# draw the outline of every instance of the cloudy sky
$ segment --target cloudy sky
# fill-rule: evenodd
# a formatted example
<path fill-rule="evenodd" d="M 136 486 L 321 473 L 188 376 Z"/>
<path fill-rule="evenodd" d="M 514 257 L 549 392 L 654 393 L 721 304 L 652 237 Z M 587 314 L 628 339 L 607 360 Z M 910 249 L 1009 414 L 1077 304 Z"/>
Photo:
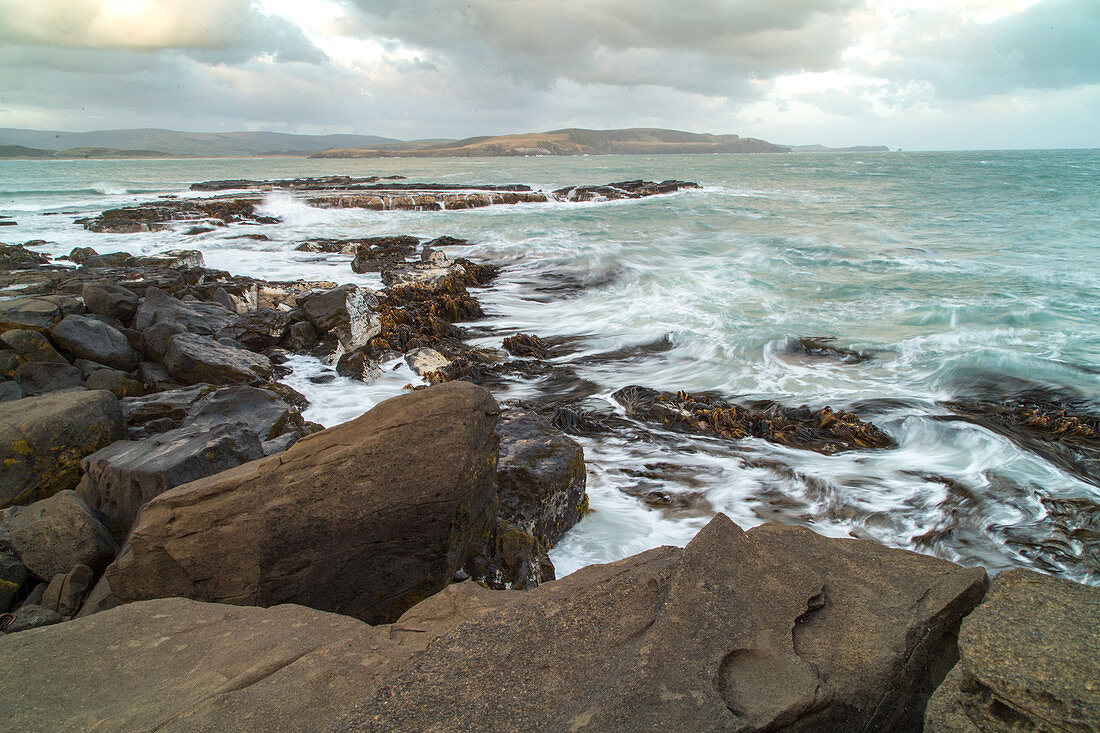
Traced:
<path fill-rule="evenodd" d="M 576 127 L 664 127 L 702 132 L 731 132 L 790 144 L 881 144 L 908 149 L 1100 147 L 1100 0 L 419 0 L 0 0 L 0 126 L 77 131 L 126 127 L 157 127 L 201 131 L 357 132 L 402 138 L 455 137 Z"/>

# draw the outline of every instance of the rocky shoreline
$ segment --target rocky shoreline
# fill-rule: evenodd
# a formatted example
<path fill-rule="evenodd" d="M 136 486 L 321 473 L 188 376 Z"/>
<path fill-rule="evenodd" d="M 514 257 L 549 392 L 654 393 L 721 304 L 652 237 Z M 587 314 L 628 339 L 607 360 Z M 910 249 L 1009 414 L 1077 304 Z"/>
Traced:
<path fill-rule="evenodd" d="M 269 282 L 208 268 L 197 250 L 173 250 L 142 257 L 78 247 L 60 264 L 23 245 L 0 245 L 0 620 L 5 668 L 0 696 L 14 729 L 315 730 L 921 730 L 1087 729 L 1099 725 L 1100 590 L 1018 569 L 989 580 L 985 571 L 859 540 L 826 539 L 809 531 L 770 523 L 745 532 L 719 514 L 685 549 L 662 548 L 556 580 L 548 552 L 588 510 L 583 449 L 569 435 L 627 434 L 639 423 L 730 442 L 748 438 L 824 454 L 895 447 L 889 435 L 855 410 L 813 409 L 627 386 L 614 394 L 626 417 L 586 411 L 591 389 L 561 357 L 569 346 L 516 332 L 497 349 L 471 346 L 468 324 L 484 315 L 476 293 L 500 276 L 499 268 L 446 254 L 465 239 L 399 236 L 301 242 L 300 251 L 353 255 L 352 271 L 380 273 L 382 290 L 325 282 Z M 289 190 L 313 205 L 432 210 L 535 201 L 548 195 L 512 186 L 472 188 L 333 177 L 284 181 L 216 181 L 193 185 L 194 191 L 250 191 L 207 199 L 164 199 L 83 220 L 88 231 L 138 232 L 170 227 L 249 225 L 262 191 Z M 307 399 L 278 381 L 293 353 L 322 358 L 344 376 L 370 382 L 385 364 L 402 358 L 425 382 L 327 431 L 301 417 Z M 1079 471 L 1088 471 L 1100 449 L 1095 416 L 1037 398 L 1015 405 L 951 404 L 956 414 L 1043 446 Z M 559 189 L 548 196 L 564 202 L 663 195 L 696 183 L 628 181 Z M 554 385 L 543 398 L 499 405 L 489 390 L 516 375 Z M 804 356 L 847 363 L 869 357 L 808 336 L 791 347 Z"/>

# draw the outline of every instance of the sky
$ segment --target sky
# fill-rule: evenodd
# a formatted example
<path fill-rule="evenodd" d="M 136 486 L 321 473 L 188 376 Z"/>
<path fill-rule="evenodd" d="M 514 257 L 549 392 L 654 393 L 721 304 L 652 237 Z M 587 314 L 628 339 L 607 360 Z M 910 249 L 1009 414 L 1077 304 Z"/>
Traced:
<path fill-rule="evenodd" d="M 594 128 L 655 127 L 750 136 L 787 144 L 879 144 L 909 150 L 1100 147 L 1100 0 L 405 0 L 0 0 L 0 126 L 75 131 L 144 127 L 197 131 L 269 130 L 282 132 L 375 134 L 403 139 L 454 138 L 579 127 Z"/>

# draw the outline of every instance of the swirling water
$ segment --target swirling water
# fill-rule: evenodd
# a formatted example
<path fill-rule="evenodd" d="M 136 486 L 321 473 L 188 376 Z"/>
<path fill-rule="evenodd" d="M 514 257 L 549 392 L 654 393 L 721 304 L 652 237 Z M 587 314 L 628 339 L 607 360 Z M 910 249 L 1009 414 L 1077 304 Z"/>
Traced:
<path fill-rule="evenodd" d="M 628 384 L 859 409 L 898 440 L 897 449 L 824 455 L 749 439 L 733 443 L 648 428 L 583 437 L 593 511 L 568 534 L 552 555 L 560 574 L 666 543 L 683 544 L 718 510 L 746 527 L 770 520 L 805 524 L 826 535 L 863 537 L 994 569 L 1022 566 L 1100 584 L 1100 475 L 1071 470 L 986 427 L 953 418 L 942 402 L 967 395 L 1005 401 L 1024 389 L 1047 388 L 1100 412 L 1100 151 L 1003 152 L 401 160 L 217 160 L 0 162 L 0 212 L 19 222 L 0 231 L 3 241 L 49 240 L 39 248 L 57 256 L 76 246 L 146 253 L 179 246 L 202 249 L 210 266 L 269 279 L 324 279 L 378 286 L 377 276 L 352 274 L 346 257 L 295 252 L 302 239 L 408 233 L 427 238 L 449 233 L 472 242 L 454 253 L 505 266 L 497 285 L 479 294 L 490 317 L 477 325 L 477 341 L 492 345 L 520 330 L 568 345 L 561 357 L 590 385 L 583 405 L 598 412 L 616 411 L 609 394 Z M 403 174 L 412 180 L 454 183 L 527 183 L 537 188 L 638 178 L 699 180 L 703 188 L 636 201 L 533 205 L 432 213 L 313 209 L 283 193 L 270 195 L 264 205 L 282 224 L 228 228 L 190 237 L 180 230 L 125 235 L 91 234 L 72 222 L 77 216 L 181 191 L 196 180 L 338 174 Z M 314 360 L 295 357 L 289 382 L 314 400 L 308 417 L 328 425 L 353 417 L 416 379 L 398 363 L 372 386 L 337 378 L 320 383 L 309 378 L 331 370 Z M 875 355 L 853 365 L 794 358 L 785 346 L 802 335 L 834 335 L 838 344 Z M 563 387 L 515 378 L 497 399 L 520 399 Z M 661 491 L 668 506 L 651 507 L 642 496 Z"/>

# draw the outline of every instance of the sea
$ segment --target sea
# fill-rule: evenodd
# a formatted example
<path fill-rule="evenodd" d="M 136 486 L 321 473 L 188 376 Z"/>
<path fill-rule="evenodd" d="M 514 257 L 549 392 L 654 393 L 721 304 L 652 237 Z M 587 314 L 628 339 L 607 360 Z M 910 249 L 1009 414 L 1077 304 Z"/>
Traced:
<path fill-rule="evenodd" d="M 1020 567 L 1100 585 L 1100 472 L 1097 462 L 1065 460 L 1012 433 L 960 416 L 953 403 L 1004 405 L 1037 394 L 1093 415 L 1100 413 L 1100 150 L 1027 151 L 545 157 L 465 159 L 206 159 L 0 161 L 0 213 L 18 224 L 0 228 L 0 240 L 9 243 L 46 240 L 34 248 L 55 256 L 85 245 L 102 252 L 152 253 L 173 248 L 200 249 L 210 267 L 271 280 L 308 279 L 381 287 L 378 275 L 352 273 L 349 257 L 294 251 L 304 239 L 409 234 L 426 239 L 448 234 L 470 242 L 447 253 L 503 266 L 496 284 L 477 292 L 488 317 L 470 325 L 473 343 L 491 347 L 520 331 L 555 343 L 553 362 L 571 366 L 586 385 L 580 406 L 596 415 L 624 415 L 610 394 L 627 385 L 717 394 L 730 401 L 766 399 L 788 404 L 854 410 L 888 432 L 898 447 L 825 455 L 749 438 L 734 442 L 652 426 L 578 436 L 585 452 L 591 509 L 550 554 L 560 576 L 663 544 L 684 545 L 718 511 L 745 528 L 771 521 L 802 525 L 828 536 L 863 538 L 997 571 Z M 270 193 L 261 207 L 281 224 L 227 227 L 188 236 L 188 226 L 155 233 L 99 234 L 85 231 L 75 219 L 165 195 L 188 196 L 191 182 L 334 175 L 405 175 L 410 181 L 461 184 L 524 183 L 541 190 L 635 179 L 696 181 L 702 187 L 638 200 L 513 205 L 452 212 L 385 212 L 313 208 L 285 193 Z M 354 417 L 420 380 L 398 359 L 371 385 L 336 376 L 330 364 L 296 355 L 285 381 L 311 399 L 306 417 L 329 427 Z M 496 391 L 498 401 L 522 400 L 570 390 L 569 384 L 517 376 Z M 797 349 L 802 337 L 833 338 L 831 344 L 872 357 L 852 364 Z"/>

